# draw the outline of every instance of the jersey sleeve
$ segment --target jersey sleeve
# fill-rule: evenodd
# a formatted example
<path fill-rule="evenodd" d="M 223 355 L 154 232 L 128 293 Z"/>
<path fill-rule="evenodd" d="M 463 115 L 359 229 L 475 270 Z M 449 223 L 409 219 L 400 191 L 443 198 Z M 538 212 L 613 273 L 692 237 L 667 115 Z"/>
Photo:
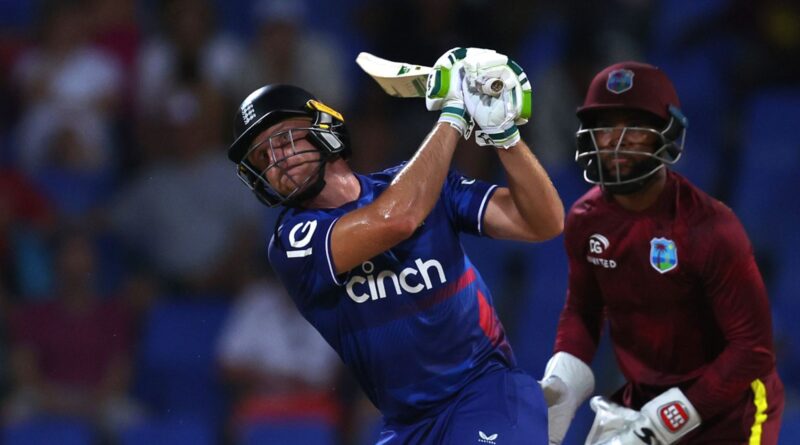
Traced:
<path fill-rule="evenodd" d="M 335 274 L 331 256 L 330 239 L 332 228 L 338 218 L 324 213 L 304 213 L 288 218 L 281 223 L 270 243 L 269 252 L 270 263 L 284 286 L 300 308 L 313 303 L 312 299 L 335 295 L 338 287 L 344 284 L 342 277 Z"/>
<path fill-rule="evenodd" d="M 725 339 L 728 343 L 721 353 L 694 384 L 687 390 L 687 395 L 703 418 L 707 419 L 726 407 L 738 401 L 754 380 L 765 375 L 773 369 L 775 360 L 772 343 L 771 315 L 765 286 L 754 259 L 751 245 L 743 228 L 734 214 L 726 207 L 718 215 L 715 223 L 706 233 L 708 248 L 703 270 L 703 287 L 712 307 L 713 313 Z"/>
<path fill-rule="evenodd" d="M 565 224 L 564 241 L 568 259 L 568 286 L 565 305 L 561 313 L 557 330 L 554 352 L 565 351 L 575 356 L 587 363 L 591 363 L 599 343 L 603 321 L 603 303 L 600 290 L 593 273 L 584 257 L 584 241 L 577 235 L 580 231 L 578 218 L 571 211 Z"/>
<path fill-rule="evenodd" d="M 466 177 L 455 171 L 450 171 L 444 185 L 442 193 L 449 217 L 454 223 L 458 231 L 480 236 L 484 236 L 483 229 L 483 221 L 489 199 L 497 189 L 497 185 L 492 184 L 472 178 Z"/>

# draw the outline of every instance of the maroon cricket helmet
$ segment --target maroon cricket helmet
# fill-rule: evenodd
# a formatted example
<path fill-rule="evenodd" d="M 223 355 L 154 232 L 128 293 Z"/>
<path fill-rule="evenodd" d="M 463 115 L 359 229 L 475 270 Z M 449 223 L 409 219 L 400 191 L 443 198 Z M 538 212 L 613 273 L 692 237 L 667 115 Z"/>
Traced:
<path fill-rule="evenodd" d="M 596 111 L 611 109 L 629 109 L 645 111 L 667 122 L 672 117 L 670 106 L 680 110 L 680 102 L 676 91 L 671 81 L 664 72 L 654 66 L 638 62 L 628 61 L 612 65 L 599 72 L 591 82 L 583 105 L 577 109 L 578 118 L 583 122 Z"/>
<path fill-rule="evenodd" d="M 648 184 L 659 170 L 678 161 L 683 151 L 688 120 L 681 111 L 677 93 L 670 79 L 657 67 L 644 63 L 628 61 L 612 65 L 599 72 L 591 82 L 583 105 L 576 111 L 582 127 L 576 132 L 576 160 L 584 170 L 584 178 L 587 182 L 600 185 L 605 191 L 617 194 L 626 194 L 636 192 Z M 662 124 L 654 130 L 661 139 L 652 153 L 629 152 L 620 143 L 613 149 L 600 149 L 595 138 L 595 132 L 604 130 L 595 128 L 597 113 L 608 110 L 634 110 L 657 118 Z M 637 163 L 632 171 L 624 175 L 618 170 L 609 170 L 603 167 L 601 151 L 611 156 L 647 156 L 644 160 Z M 636 128 L 626 126 L 626 131 Z"/>

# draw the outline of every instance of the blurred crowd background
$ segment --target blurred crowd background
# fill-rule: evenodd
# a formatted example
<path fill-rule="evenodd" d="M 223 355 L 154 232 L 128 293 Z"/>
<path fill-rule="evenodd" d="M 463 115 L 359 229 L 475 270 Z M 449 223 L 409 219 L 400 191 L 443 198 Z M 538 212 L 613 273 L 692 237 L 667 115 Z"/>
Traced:
<path fill-rule="evenodd" d="M 264 443 L 354 445 L 373 443 L 378 417 L 330 349 L 299 315 L 270 272 L 265 249 L 278 211 L 261 206 L 235 176 L 234 167 L 225 157 L 235 108 L 250 91 L 266 83 L 292 83 L 304 87 L 344 114 L 353 139 L 352 165 L 360 172 L 375 171 L 409 158 L 436 119 L 419 100 L 389 98 L 353 61 L 361 50 L 389 59 L 431 65 L 442 52 L 456 46 L 489 47 L 511 56 L 525 69 L 533 84 L 533 117 L 523 133 L 549 172 L 567 207 L 588 188 L 573 161 L 575 112 L 594 73 L 610 63 L 634 58 L 660 66 L 673 79 L 690 122 L 685 153 L 676 170 L 736 210 L 748 231 L 770 293 L 780 372 L 788 388 L 782 444 L 800 443 L 800 278 L 800 201 L 795 195 L 800 188 L 800 6 L 795 0 L 631 0 L 545 2 L 530 0 L 339 0 L 0 0 L 0 442 L 11 444 L 247 444 Z M 566 261 L 561 238 L 535 245 L 465 238 L 464 242 L 489 285 L 521 366 L 538 377 L 549 357 L 566 285 Z M 495 153 L 470 143 L 458 150 L 456 168 L 473 177 L 503 182 Z M 621 383 L 606 343 L 593 364 L 600 392 L 609 393 Z M 586 406 L 580 412 L 566 442 L 581 444 L 593 417 Z"/>

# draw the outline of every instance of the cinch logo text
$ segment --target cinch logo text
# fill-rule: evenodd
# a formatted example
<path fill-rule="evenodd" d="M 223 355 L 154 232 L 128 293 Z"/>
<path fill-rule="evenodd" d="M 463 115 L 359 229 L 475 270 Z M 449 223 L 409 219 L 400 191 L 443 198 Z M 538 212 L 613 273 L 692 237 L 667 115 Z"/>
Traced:
<path fill-rule="evenodd" d="M 351 276 L 346 285 L 347 294 L 355 303 L 363 303 L 369 300 L 376 300 L 386 298 L 387 294 L 387 287 L 397 295 L 405 293 L 415 294 L 433 288 L 434 284 L 431 278 L 438 278 L 438 283 L 442 284 L 447 282 L 441 263 L 433 259 L 425 261 L 419 258 L 414 263 L 416 267 L 407 267 L 398 274 L 391 270 L 384 270 L 374 275 L 374 264 L 370 261 L 363 262 L 361 267 L 366 276 L 358 275 Z"/>

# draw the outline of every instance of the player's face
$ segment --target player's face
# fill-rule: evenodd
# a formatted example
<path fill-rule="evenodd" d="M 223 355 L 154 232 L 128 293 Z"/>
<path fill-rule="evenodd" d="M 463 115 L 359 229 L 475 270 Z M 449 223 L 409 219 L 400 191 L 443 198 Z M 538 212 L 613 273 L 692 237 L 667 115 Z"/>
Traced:
<path fill-rule="evenodd" d="M 302 118 L 296 118 L 279 122 L 261 133 L 254 141 L 251 149 L 247 155 L 247 159 L 253 167 L 264 175 L 272 188 L 281 195 L 286 196 L 299 191 L 312 182 L 319 169 L 321 153 L 308 139 L 309 133 L 310 119 Z"/>
<path fill-rule="evenodd" d="M 655 150 L 660 140 L 656 121 L 641 113 L 621 110 L 610 110 L 599 114 L 595 123 L 593 133 L 603 168 L 608 173 L 624 177 L 633 171 L 637 164 L 647 159 Z"/>

